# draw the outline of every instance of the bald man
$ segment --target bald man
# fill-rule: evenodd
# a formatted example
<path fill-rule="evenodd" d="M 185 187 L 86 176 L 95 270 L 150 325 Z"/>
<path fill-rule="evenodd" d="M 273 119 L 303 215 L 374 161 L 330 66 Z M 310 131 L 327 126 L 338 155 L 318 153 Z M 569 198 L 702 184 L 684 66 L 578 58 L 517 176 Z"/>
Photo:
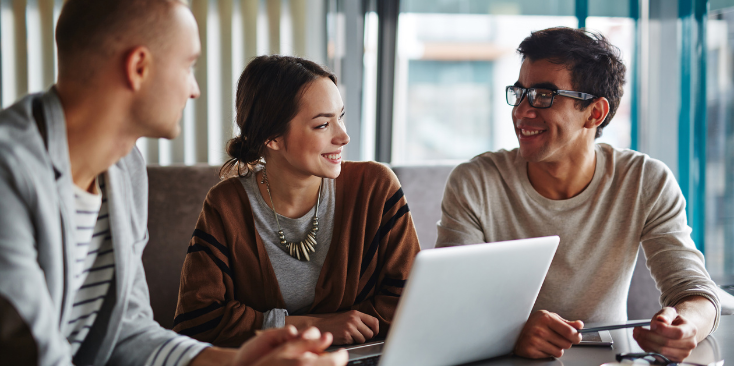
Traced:
<path fill-rule="evenodd" d="M 262 333 L 237 350 L 219 349 L 164 329 L 153 321 L 141 256 L 147 241 L 147 179 L 144 161 L 134 144 L 139 137 L 173 138 L 180 133 L 179 121 L 187 99 L 200 96 L 192 69 L 201 51 L 196 21 L 185 3 L 173 0 L 68 0 L 62 9 L 57 28 L 59 75 L 57 84 L 44 94 L 29 95 L 0 113 L 0 363 L 18 365 L 279 365 L 336 365 L 346 363 L 346 351 L 328 354 L 322 352 L 331 342 L 331 334 L 322 335 L 314 328 L 299 334 L 292 327 Z"/>

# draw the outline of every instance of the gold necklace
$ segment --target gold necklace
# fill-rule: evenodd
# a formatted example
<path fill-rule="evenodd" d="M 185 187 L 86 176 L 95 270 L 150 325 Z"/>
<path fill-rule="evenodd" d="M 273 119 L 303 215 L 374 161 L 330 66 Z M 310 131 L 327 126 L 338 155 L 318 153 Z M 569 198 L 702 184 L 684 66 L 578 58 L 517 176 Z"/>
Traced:
<path fill-rule="evenodd" d="M 275 217 L 276 223 L 278 227 L 278 233 L 280 244 L 284 245 L 289 254 L 296 259 L 310 261 L 310 257 L 308 253 L 314 253 L 317 244 L 316 233 L 318 230 L 318 211 L 323 183 L 323 177 L 319 189 L 314 217 L 312 219 L 312 226 L 305 239 L 297 243 L 293 242 L 288 242 L 285 237 L 284 233 L 280 226 L 277 213 L 275 210 L 273 201 L 270 189 L 269 182 L 265 167 L 263 167 L 263 178 L 260 183 L 265 184 L 271 203 L 271 207 Z"/>

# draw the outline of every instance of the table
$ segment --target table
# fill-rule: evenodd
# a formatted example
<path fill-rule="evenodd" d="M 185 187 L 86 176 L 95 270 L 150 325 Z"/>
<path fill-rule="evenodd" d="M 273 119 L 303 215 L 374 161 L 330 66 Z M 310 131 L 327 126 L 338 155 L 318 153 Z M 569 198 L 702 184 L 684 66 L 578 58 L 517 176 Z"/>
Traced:
<path fill-rule="evenodd" d="M 614 343 L 613 347 L 573 347 L 565 352 L 562 358 L 556 359 L 533 360 L 510 356 L 497 358 L 465 364 L 465 366 L 573 366 L 592 366 L 615 361 L 615 355 L 619 353 L 642 352 L 632 336 L 632 328 L 609 331 L 611 332 Z M 734 315 L 721 317 L 720 324 L 716 332 L 699 344 L 686 361 L 703 364 L 705 365 L 722 359 L 726 360 L 725 365 L 734 365 Z"/>

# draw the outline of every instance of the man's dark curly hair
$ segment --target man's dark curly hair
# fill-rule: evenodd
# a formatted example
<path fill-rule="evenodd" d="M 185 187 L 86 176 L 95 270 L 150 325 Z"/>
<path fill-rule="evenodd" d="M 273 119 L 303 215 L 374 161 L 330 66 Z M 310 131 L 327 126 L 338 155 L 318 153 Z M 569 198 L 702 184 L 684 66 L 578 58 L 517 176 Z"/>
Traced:
<path fill-rule="evenodd" d="M 564 27 L 558 27 L 532 32 L 519 46 L 517 51 L 522 57 L 523 61 L 527 59 L 532 61 L 545 60 L 557 64 L 565 65 L 571 73 L 574 90 L 591 94 L 600 97 L 605 97 L 609 103 L 609 112 L 605 120 L 597 127 L 596 138 L 601 137 L 603 128 L 607 126 L 617 111 L 623 92 L 626 67 L 621 61 L 619 49 L 608 42 L 606 38 L 600 34 L 584 30 Z M 576 107 L 582 110 L 586 109 L 594 100 L 576 102 Z"/>

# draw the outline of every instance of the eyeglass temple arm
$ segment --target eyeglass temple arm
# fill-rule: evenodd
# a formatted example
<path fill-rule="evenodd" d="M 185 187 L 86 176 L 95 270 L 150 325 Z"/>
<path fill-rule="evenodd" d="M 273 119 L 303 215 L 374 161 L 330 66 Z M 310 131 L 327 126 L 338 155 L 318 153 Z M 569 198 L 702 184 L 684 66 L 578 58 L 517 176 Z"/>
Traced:
<path fill-rule="evenodd" d="M 588 100 L 596 98 L 596 96 L 587 93 L 574 91 L 564 90 L 557 90 L 557 94 L 560 95 L 576 99 L 583 100 Z"/>

